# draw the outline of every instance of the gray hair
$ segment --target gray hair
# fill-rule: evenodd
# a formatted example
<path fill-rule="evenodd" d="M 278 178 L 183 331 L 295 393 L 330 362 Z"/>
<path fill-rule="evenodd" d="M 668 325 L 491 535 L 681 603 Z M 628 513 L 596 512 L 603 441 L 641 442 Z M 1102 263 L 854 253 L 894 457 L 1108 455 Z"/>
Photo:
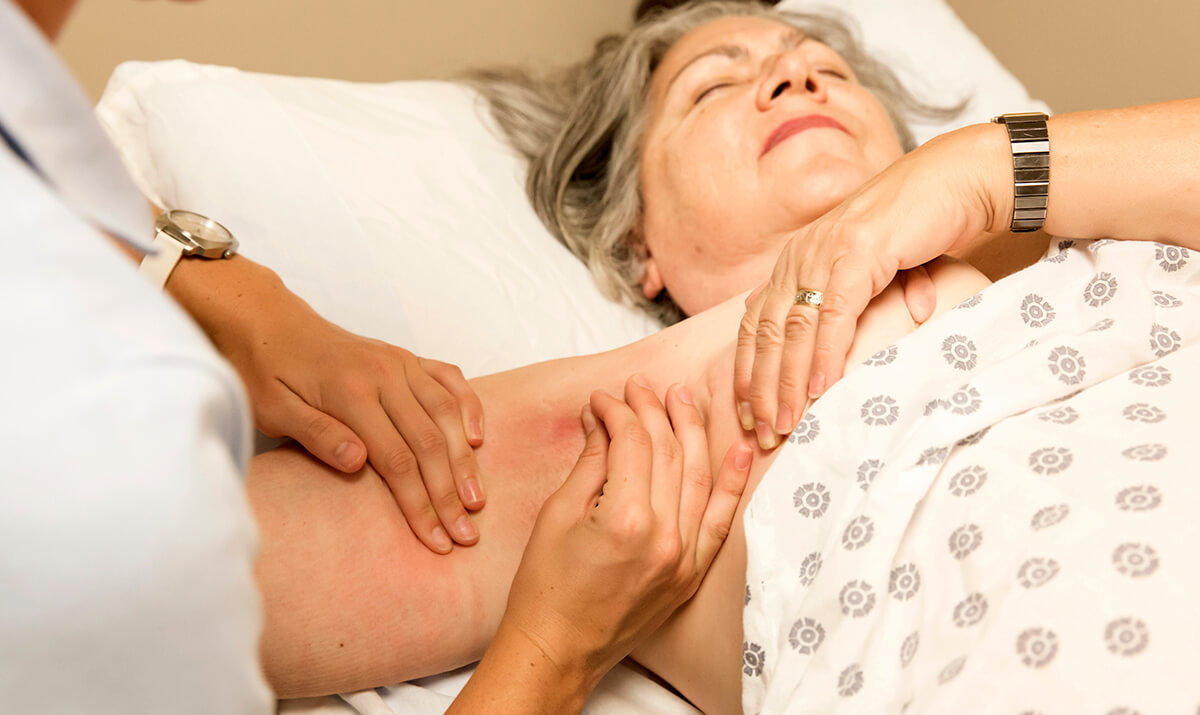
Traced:
<path fill-rule="evenodd" d="M 642 210 L 639 181 L 641 141 L 646 122 L 647 97 L 652 74 L 672 46 L 691 31 L 715 19 L 734 16 L 760 17 L 790 24 L 838 52 L 864 86 L 882 103 L 906 152 L 916 147 L 904 115 L 944 117 L 957 113 L 962 106 L 946 109 L 928 105 L 909 94 L 888 67 L 868 56 L 846 25 L 829 16 L 784 12 L 753 2 L 730 0 L 695 0 L 679 7 L 647 16 L 625 35 L 611 35 L 599 40 L 590 59 L 556 73 L 537 75 L 518 69 L 480 71 L 465 78 L 486 100 L 495 119 L 513 147 L 529 161 L 526 190 L 534 210 L 548 229 L 587 265 L 601 291 L 611 299 L 639 306 L 669 325 L 685 316 L 665 291 L 652 301 L 644 296 L 640 286 L 645 269 L 644 239 L 636 232 Z"/>

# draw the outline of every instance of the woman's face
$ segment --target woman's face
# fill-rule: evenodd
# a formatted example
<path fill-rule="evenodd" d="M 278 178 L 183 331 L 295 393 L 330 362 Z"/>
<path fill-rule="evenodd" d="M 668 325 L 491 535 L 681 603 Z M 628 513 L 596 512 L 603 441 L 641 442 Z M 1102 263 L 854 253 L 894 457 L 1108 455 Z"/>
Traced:
<path fill-rule="evenodd" d="M 883 106 L 857 82 L 844 60 L 828 46 L 806 38 L 794 27 L 763 18 L 733 17 L 711 21 L 688 34 L 672 47 L 652 76 L 640 172 L 643 213 L 641 228 L 648 254 L 643 290 L 651 298 L 664 288 L 689 316 L 766 281 L 788 234 L 818 218 L 903 154 Z"/>

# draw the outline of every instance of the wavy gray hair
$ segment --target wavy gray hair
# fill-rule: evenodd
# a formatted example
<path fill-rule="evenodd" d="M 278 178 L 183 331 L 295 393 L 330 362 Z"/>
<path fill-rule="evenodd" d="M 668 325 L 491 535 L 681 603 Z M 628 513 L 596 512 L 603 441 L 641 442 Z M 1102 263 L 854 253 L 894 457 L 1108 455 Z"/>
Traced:
<path fill-rule="evenodd" d="M 652 75 L 671 47 L 689 32 L 713 20 L 733 16 L 761 17 L 792 25 L 840 53 L 862 84 L 882 102 L 906 152 L 916 146 L 904 115 L 947 117 L 962 109 L 933 107 L 909 94 L 888 67 L 868 56 L 846 25 L 829 16 L 784 12 L 756 3 L 731 0 L 699 0 L 646 17 L 625 35 L 611 35 L 599 40 L 590 59 L 555 73 L 537 75 L 518 69 L 479 71 L 465 78 L 486 100 L 493 116 L 513 147 L 530 162 L 525 190 L 537 214 L 550 231 L 587 265 L 602 292 L 612 299 L 636 305 L 669 324 L 686 316 L 665 291 L 653 300 L 645 298 L 640 287 L 645 268 L 644 241 L 637 231 L 642 206 L 639 177 L 641 140 L 646 121 L 646 102 Z"/>

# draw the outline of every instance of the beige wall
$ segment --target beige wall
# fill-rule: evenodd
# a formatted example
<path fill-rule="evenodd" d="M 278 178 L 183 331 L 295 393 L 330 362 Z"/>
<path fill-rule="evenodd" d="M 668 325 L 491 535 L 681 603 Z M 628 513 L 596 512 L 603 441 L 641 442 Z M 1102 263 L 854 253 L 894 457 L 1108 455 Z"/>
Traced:
<path fill-rule="evenodd" d="M 625 27 L 637 0 L 211 0 L 195 3 L 135 0 L 80 0 L 80 7 L 61 36 L 60 49 L 94 99 L 115 65 L 123 59 L 161 59 L 178 57 L 269 72 L 375 80 L 446 77 L 467 67 L 506 62 L 568 62 L 585 55 L 596 36 Z M 950 0 L 948 2 L 1034 93 L 1059 111 L 1127 105 L 1200 94 L 1200 54 L 1193 35 L 1200 26 L 1200 3 L 1196 0 L 1003 0 Z"/>

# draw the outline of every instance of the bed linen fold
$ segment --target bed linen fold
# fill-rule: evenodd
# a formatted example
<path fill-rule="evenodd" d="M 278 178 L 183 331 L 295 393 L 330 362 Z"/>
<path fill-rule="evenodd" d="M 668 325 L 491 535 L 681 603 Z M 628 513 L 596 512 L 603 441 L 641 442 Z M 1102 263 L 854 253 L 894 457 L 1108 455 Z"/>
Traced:
<path fill-rule="evenodd" d="M 1200 636 L 1200 572 L 1193 553 L 1200 540 L 1200 437 L 1200 259 L 1184 249 L 1150 242 L 1054 241 L 1042 262 L 991 286 L 867 361 L 817 402 L 795 430 L 751 499 L 745 519 L 748 550 L 742 702 L 746 713 L 1111 713 L 1194 712 L 1200 702 L 1194 647 Z"/>

